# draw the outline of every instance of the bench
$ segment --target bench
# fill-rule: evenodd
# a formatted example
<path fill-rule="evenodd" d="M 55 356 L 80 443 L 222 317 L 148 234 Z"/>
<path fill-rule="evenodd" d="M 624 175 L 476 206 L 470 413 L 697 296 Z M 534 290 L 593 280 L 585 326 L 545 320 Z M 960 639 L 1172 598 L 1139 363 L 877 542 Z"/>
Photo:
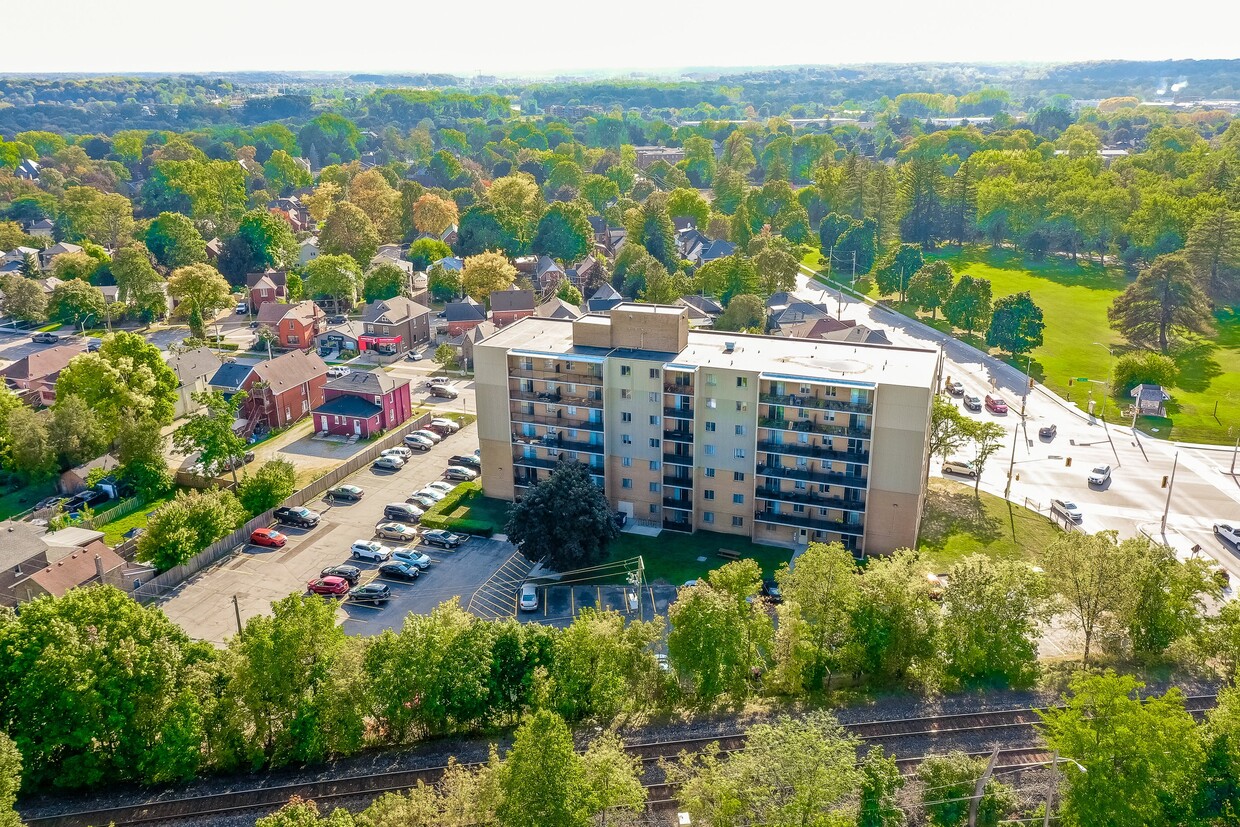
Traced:
<path fill-rule="evenodd" d="M 740 560 L 742 555 L 736 551 L 728 549 L 720 549 L 716 552 L 718 557 L 733 560 Z"/>

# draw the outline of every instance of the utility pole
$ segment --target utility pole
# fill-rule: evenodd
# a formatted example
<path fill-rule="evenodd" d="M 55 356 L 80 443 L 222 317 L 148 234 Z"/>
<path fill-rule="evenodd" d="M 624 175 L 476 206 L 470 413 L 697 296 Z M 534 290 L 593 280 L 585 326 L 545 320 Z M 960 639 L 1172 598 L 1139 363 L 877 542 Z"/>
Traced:
<path fill-rule="evenodd" d="M 1009 496 L 1011 488 L 1014 471 L 1014 459 L 1016 451 L 1016 447 L 1020 434 L 1020 423 L 1017 423 L 1014 430 L 1014 435 L 1005 491 L 1004 495 L 1005 499 Z M 1022 404 L 1022 420 L 1023 418 L 1023 406 Z"/>
<path fill-rule="evenodd" d="M 1173 467 L 1170 478 L 1164 511 L 1161 522 L 1161 532 L 1165 534 L 1166 525 L 1174 484 L 1175 475 L 1178 464 L 1178 450 L 1173 461 Z"/>
<path fill-rule="evenodd" d="M 1230 474 L 1234 476 L 1235 474 L 1235 468 L 1237 456 L 1237 452 L 1240 452 L 1240 438 L 1239 436 L 1233 449 L 1233 457 L 1231 465 Z"/>
<path fill-rule="evenodd" d="M 979 807 L 984 791 L 992 776 L 999 756 L 999 747 L 994 747 L 987 766 L 983 774 L 977 780 L 969 808 L 968 827 L 976 827 Z"/>
<path fill-rule="evenodd" d="M 1047 792 L 1043 827 L 1050 827 L 1053 797 L 1058 781 L 1058 752 L 1054 750 L 1051 762 L 1051 777 Z"/>
<path fill-rule="evenodd" d="M 234 594 L 232 598 L 235 614 L 238 635 L 242 632 L 242 624 L 237 595 Z"/>

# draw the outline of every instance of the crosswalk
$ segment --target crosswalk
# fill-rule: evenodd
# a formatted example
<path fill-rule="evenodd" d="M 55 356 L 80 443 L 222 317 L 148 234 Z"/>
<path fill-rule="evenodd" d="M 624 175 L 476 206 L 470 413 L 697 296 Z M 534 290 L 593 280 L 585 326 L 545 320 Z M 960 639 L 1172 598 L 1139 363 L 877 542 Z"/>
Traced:
<path fill-rule="evenodd" d="M 476 615 L 485 619 L 496 619 L 515 616 L 517 592 L 534 565 L 519 553 L 514 553 L 499 569 L 478 588 L 470 598 L 466 609 Z"/>

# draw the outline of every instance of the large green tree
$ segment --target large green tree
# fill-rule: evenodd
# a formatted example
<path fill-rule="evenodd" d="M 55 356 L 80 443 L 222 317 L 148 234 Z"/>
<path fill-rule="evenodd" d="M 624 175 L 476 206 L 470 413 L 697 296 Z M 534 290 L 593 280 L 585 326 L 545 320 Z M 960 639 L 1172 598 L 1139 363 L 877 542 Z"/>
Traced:
<path fill-rule="evenodd" d="M 296 488 L 296 469 L 291 461 L 284 459 L 273 459 L 265 462 L 252 474 L 246 474 L 238 487 L 238 496 L 241 503 L 250 514 L 257 515 L 277 506 L 290 496 Z"/>
<path fill-rule="evenodd" d="M 364 286 L 362 271 L 356 260 L 346 255 L 328 254 L 319 256 L 307 264 L 304 270 L 306 294 L 311 297 L 332 299 L 341 306 L 348 307 L 353 305 Z"/>
<path fill-rule="evenodd" d="M 245 510 L 231 491 L 218 489 L 204 491 L 180 492 L 174 500 L 161 506 L 150 516 L 145 532 L 139 537 L 136 553 L 137 560 L 150 563 L 162 571 L 184 563 L 241 524 L 247 516 Z"/>
<path fill-rule="evenodd" d="M 662 638 L 665 627 L 661 618 L 646 622 L 630 622 L 622 613 L 587 608 L 580 611 L 569 627 L 555 637 L 548 667 L 554 708 L 568 720 L 579 720 L 588 718 L 609 719 L 627 709 L 636 709 L 653 699 L 659 673 L 651 649 L 652 644 Z"/>
<path fill-rule="evenodd" d="M 1083 663 L 1087 668 L 1095 635 L 1109 624 L 1116 629 L 1136 602 L 1136 585 L 1132 574 L 1137 565 L 1136 545 L 1129 541 L 1120 541 L 1116 532 L 1106 531 L 1095 534 L 1069 532 L 1062 534 L 1043 551 L 1042 564 L 1050 588 L 1059 597 L 1069 619 L 1081 631 L 1084 641 Z"/>
<path fill-rule="evenodd" d="M 221 272 L 235 283 L 241 283 L 247 273 L 260 271 L 270 268 L 285 269 L 297 261 L 297 242 L 287 221 L 279 215 L 266 209 L 255 209 L 246 213 L 242 218 L 235 233 L 227 241 L 219 257 L 218 266 Z"/>
<path fill-rule="evenodd" d="M 750 294 L 740 294 L 731 297 L 724 311 L 718 318 L 713 326 L 715 330 L 765 333 L 767 309 L 762 297 Z"/>
<path fill-rule="evenodd" d="M 7 734 L 0 732 L 0 827 L 22 827 L 22 821 L 14 807 L 21 784 L 22 758 L 17 747 Z"/>
<path fill-rule="evenodd" d="M 59 374 L 56 386 L 58 399 L 62 396 L 77 396 L 96 412 L 109 429 L 109 437 L 114 437 L 122 422 L 131 419 L 150 421 L 162 426 L 172 422 L 177 396 L 178 378 L 163 358 L 158 347 L 148 342 L 139 334 L 119 331 L 105 337 L 99 351 L 77 356 Z"/>
<path fill-rule="evenodd" d="M 236 471 L 237 459 L 243 456 L 248 446 L 247 441 L 235 432 L 234 426 L 242 406 L 248 397 L 245 391 L 239 391 L 226 399 L 221 392 L 212 390 L 193 394 L 192 399 L 201 409 L 189 418 L 173 435 L 174 450 L 183 455 L 197 454 L 199 462 L 208 475 L 225 463 L 230 467 L 234 483 L 238 483 Z"/>
<path fill-rule="evenodd" d="M 498 785 L 501 795 L 496 811 L 499 823 L 505 827 L 586 827 L 592 823 L 593 802 L 582 760 L 575 752 L 571 734 L 562 720 L 552 712 L 543 710 L 536 713 L 519 728 L 499 772 Z"/>
<path fill-rule="evenodd" d="M 1033 301 L 1028 291 L 1002 297 L 994 303 L 993 311 L 986 335 L 986 343 L 992 347 L 997 347 L 1014 355 L 1021 355 L 1042 345 L 1044 325 L 1042 311 Z"/>
<path fill-rule="evenodd" d="M 174 311 L 175 315 L 186 319 L 194 336 L 200 338 L 206 338 L 206 322 L 218 312 L 232 303 L 232 291 L 228 283 L 215 268 L 207 264 L 192 264 L 174 270 L 168 280 L 168 292 L 178 304 Z"/>
<path fill-rule="evenodd" d="M 573 203 L 558 202 L 551 205 L 539 220 L 531 245 L 532 253 L 545 255 L 562 262 L 576 262 L 585 256 L 593 246 L 593 233 L 583 208 Z"/>
<path fill-rule="evenodd" d="M 954 282 L 954 275 L 949 265 L 943 261 L 935 261 L 922 267 L 912 277 L 907 286 L 907 299 L 923 311 L 931 311 L 932 319 L 937 318 L 937 310 L 943 306 L 952 290 Z"/>
<path fill-rule="evenodd" d="M 878 287 L 882 294 L 899 294 L 900 300 L 904 300 L 909 289 L 911 280 L 925 266 L 921 249 L 917 245 L 903 244 L 889 250 L 878 263 L 875 274 Z"/>
<path fill-rule="evenodd" d="M 1168 351 L 1174 334 L 1179 330 L 1207 334 L 1214 328 L 1209 302 L 1185 256 L 1178 254 L 1160 256 L 1115 300 L 1107 312 L 1111 325 L 1133 344 L 1144 346 L 1156 346 L 1163 354 Z"/>
<path fill-rule="evenodd" d="M 946 754 L 928 756 L 918 767 L 917 776 L 926 791 L 924 795 L 927 820 L 932 827 L 962 827 L 969 822 L 971 802 L 978 780 L 986 769 L 986 759 L 982 757 L 971 757 L 961 751 L 953 751 Z M 1018 807 L 1018 798 L 1011 787 L 992 778 L 985 786 L 977 807 L 976 824 L 982 827 L 996 827 Z"/>
<path fill-rule="evenodd" d="M 1204 290 L 1216 304 L 1231 305 L 1240 295 L 1240 212 L 1219 209 L 1200 216 L 1189 233 L 1185 248 L 1185 255 Z"/>
<path fill-rule="evenodd" d="M 149 225 L 145 234 L 146 246 L 159 264 L 169 270 L 206 261 L 205 242 L 197 229 L 189 218 L 179 213 L 169 212 L 161 212 Z"/>
<path fill-rule="evenodd" d="M 528 490 L 510 511 L 505 531 L 509 539 L 528 560 L 541 563 L 554 570 L 564 572 L 597 564 L 607 558 L 609 545 L 619 534 L 605 495 L 593 481 L 586 466 L 578 462 L 561 461 L 550 476 Z"/>
<path fill-rule="evenodd" d="M 101 290 L 86 282 L 76 279 L 72 279 L 56 286 L 53 290 L 48 303 L 49 315 L 75 327 L 87 321 L 101 322 L 106 311 L 106 302 Z"/>
<path fill-rule="evenodd" d="M 18 320 L 41 323 L 47 320 L 47 299 L 40 284 L 19 274 L 9 274 L 3 278 L 2 285 L 5 312 Z"/>
<path fill-rule="evenodd" d="M 781 681 L 793 693 L 829 689 L 832 676 L 846 667 L 855 632 L 852 621 L 859 597 L 860 580 L 853 555 L 839 543 L 811 543 L 793 568 L 781 568 L 776 575 L 784 600 L 779 610 L 777 649 Z"/>
<path fill-rule="evenodd" d="M 953 326 L 965 330 L 970 336 L 973 332 L 987 329 L 992 313 L 991 282 L 986 279 L 962 274 L 942 304 L 945 317 Z"/>
<path fill-rule="evenodd" d="M 380 238 L 370 218 L 360 208 L 350 203 L 346 202 L 337 205 L 324 222 L 319 235 L 321 253 L 328 255 L 343 255 L 351 257 L 359 267 L 367 267 L 378 249 Z"/>

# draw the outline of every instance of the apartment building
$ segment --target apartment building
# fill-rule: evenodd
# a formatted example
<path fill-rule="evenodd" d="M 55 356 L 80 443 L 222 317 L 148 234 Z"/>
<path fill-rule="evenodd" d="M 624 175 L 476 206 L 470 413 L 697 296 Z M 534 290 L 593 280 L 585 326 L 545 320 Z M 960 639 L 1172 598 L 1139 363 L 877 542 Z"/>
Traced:
<path fill-rule="evenodd" d="M 489 496 L 511 500 L 551 472 L 563 455 L 587 465 L 613 507 L 637 521 L 675 531 L 707 530 L 746 536 L 757 542 L 794 544 L 839 541 L 858 553 L 885 553 L 915 544 L 927 481 L 930 406 L 942 372 L 942 350 L 792 339 L 689 329 L 687 307 L 622 303 L 608 313 L 572 319 L 526 318 L 506 327 L 475 346 L 476 382 L 484 491 Z"/>

